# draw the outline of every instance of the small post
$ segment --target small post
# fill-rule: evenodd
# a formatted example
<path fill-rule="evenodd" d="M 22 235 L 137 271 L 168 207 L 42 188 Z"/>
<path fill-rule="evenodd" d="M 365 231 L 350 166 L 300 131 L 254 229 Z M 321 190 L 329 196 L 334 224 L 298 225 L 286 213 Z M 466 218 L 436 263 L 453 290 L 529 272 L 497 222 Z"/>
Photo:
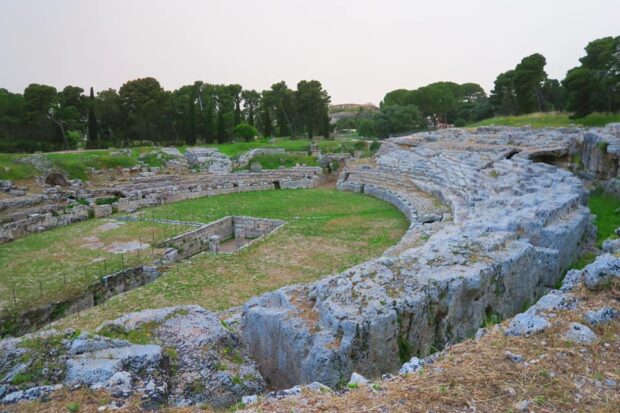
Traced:
<path fill-rule="evenodd" d="M 39 280 L 40 297 L 41 299 L 43 296 L 43 289 L 42 282 L 43 281 Z"/>
<path fill-rule="evenodd" d="M 220 237 L 217 235 L 211 235 L 209 238 L 209 245 L 208 250 L 213 253 L 218 253 L 220 246 Z"/>
<path fill-rule="evenodd" d="M 107 263 L 106 259 L 103 260 L 104 268 L 104 275 L 107 275 Z"/>
<path fill-rule="evenodd" d="M 245 227 L 243 223 L 241 222 L 242 223 L 237 223 L 234 227 L 234 234 L 235 242 L 238 249 L 245 241 Z"/>
<path fill-rule="evenodd" d="M 121 269 L 124 269 L 124 253 L 122 253 L 121 256 Z"/>
<path fill-rule="evenodd" d="M 139 264 L 140 262 L 140 258 L 141 242 L 141 234 L 139 237 L 139 244 L 137 252 L 138 262 Z"/>
<path fill-rule="evenodd" d="M 66 272 L 63 272 L 63 276 L 64 286 L 68 285 L 67 284 Z"/>

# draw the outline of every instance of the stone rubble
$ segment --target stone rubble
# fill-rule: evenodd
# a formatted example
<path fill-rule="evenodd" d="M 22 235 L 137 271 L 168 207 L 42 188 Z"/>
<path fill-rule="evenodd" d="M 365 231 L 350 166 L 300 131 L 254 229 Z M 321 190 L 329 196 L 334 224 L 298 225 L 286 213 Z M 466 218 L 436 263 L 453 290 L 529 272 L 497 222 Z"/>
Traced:
<path fill-rule="evenodd" d="M 210 173 L 230 173 L 233 169 L 233 163 L 231 159 L 214 148 L 198 147 L 191 147 L 186 149 L 185 157 L 191 168 Z"/>
<path fill-rule="evenodd" d="M 132 331 L 148 325 L 158 325 L 152 332 L 153 340 L 175 355 L 175 373 L 168 381 L 168 401 L 174 404 L 183 405 L 207 403 L 214 406 L 223 407 L 233 404 L 245 396 L 262 392 L 265 388 L 265 383 L 254 362 L 249 359 L 242 348 L 238 334 L 218 319 L 215 314 L 195 305 L 148 310 L 127 314 L 115 320 L 104 323 L 99 327 L 98 331 Z"/>

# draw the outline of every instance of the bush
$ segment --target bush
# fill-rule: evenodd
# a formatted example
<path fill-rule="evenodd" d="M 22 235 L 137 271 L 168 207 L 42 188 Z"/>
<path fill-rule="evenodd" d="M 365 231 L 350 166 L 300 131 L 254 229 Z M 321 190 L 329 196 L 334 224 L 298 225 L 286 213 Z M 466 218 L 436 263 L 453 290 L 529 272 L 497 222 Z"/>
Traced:
<path fill-rule="evenodd" d="M 80 407 L 79 403 L 75 402 L 74 402 L 67 404 L 67 408 L 68 412 L 72 413 L 76 413 L 79 412 L 80 408 Z"/>
<path fill-rule="evenodd" d="M 369 146 L 369 151 L 372 153 L 374 153 L 380 148 L 381 144 L 377 139 L 373 140 Z"/>
<path fill-rule="evenodd" d="M 304 164 L 308 166 L 317 166 L 318 164 L 316 158 L 312 156 L 306 155 L 275 154 L 262 154 L 253 157 L 249 164 L 256 163 L 260 164 L 263 169 L 277 169 L 280 167 L 286 167 L 288 168 L 293 167 L 297 164 Z"/>
<path fill-rule="evenodd" d="M 118 201 L 118 197 L 105 197 L 103 198 L 99 198 L 95 200 L 96 205 L 110 205 Z"/>
<path fill-rule="evenodd" d="M 258 135 L 258 131 L 252 126 L 248 124 L 244 123 L 239 123 L 235 128 L 235 136 L 242 138 L 246 141 L 250 141 L 255 137 Z"/>

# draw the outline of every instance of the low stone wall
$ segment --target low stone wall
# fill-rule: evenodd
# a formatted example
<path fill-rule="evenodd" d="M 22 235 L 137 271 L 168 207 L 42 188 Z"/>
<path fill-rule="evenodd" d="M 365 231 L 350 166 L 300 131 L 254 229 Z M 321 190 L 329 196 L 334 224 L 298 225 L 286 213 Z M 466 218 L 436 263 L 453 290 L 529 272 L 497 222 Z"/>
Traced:
<path fill-rule="evenodd" d="M 207 196 L 212 196 L 231 193 L 278 189 L 305 189 L 315 187 L 319 183 L 321 175 L 321 168 L 309 167 L 300 167 L 291 169 L 273 170 L 256 173 L 208 174 L 181 178 L 177 176 L 158 176 L 146 178 L 138 178 L 129 183 L 123 183 L 107 189 L 108 193 L 121 193 L 125 196 L 114 205 L 119 211 L 132 212 L 141 208 L 155 206 L 170 202 Z"/>
<path fill-rule="evenodd" d="M 265 155 L 263 154 L 272 155 L 285 154 L 286 152 L 284 148 L 255 148 L 244 153 L 240 155 L 236 161 L 232 160 L 236 168 L 243 168 L 249 165 L 250 161 L 257 155 Z"/>
<path fill-rule="evenodd" d="M 243 216 L 228 216 L 196 229 L 165 240 L 160 245 L 161 247 L 174 248 L 178 254 L 175 259 L 185 259 L 209 249 L 210 242 L 210 238 L 214 236 L 218 236 L 218 241 L 222 242 L 237 237 L 240 228 L 244 238 L 255 239 L 267 234 L 284 224 L 284 221 Z"/>
<path fill-rule="evenodd" d="M 0 211 L 10 209 L 25 208 L 37 205 L 43 202 L 44 197 L 41 195 L 34 195 L 32 196 L 23 196 L 12 198 L 0 199 Z"/>
<path fill-rule="evenodd" d="M 90 218 L 89 206 L 79 205 L 72 208 L 65 210 L 61 213 L 54 212 L 50 212 L 43 214 L 34 214 L 26 218 L 7 223 L 0 226 L 0 243 L 10 242 L 17 238 L 19 238 L 31 233 L 40 232 L 49 229 L 67 225 L 77 222 L 85 220 Z"/>
<path fill-rule="evenodd" d="M 3 314 L 0 319 L 0 336 L 4 337 L 5 335 L 18 336 L 36 330 L 60 318 L 101 304 L 114 296 L 148 284 L 160 276 L 160 272 L 156 267 L 140 266 L 121 271 L 104 277 L 87 287 L 86 291 L 74 297 L 29 310 L 19 313 Z"/>
<path fill-rule="evenodd" d="M 184 233 L 172 238 L 164 240 L 160 245 L 164 247 L 177 249 L 178 255 L 178 259 L 186 259 L 208 249 L 209 245 L 209 237 L 216 235 L 223 241 L 232 238 L 234 234 L 232 217 L 228 216 L 194 230 Z"/>
<path fill-rule="evenodd" d="M 113 210 L 121 212 L 132 212 L 140 209 L 194 198 L 240 192 L 280 189 L 303 189 L 312 188 L 319 184 L 322 169 L 314 167 L 300 167 L 288 169 L 274 170 L 252 173 L 201 174 L 187 176 L 177 175 L 156 175 L 145 177 L 138 177 L 111 187 L 94 190 L 89 194 L 94 197 L 124 196 L 112 205 L 95 205 L 91 207 L 83 205 L 76 205 L 71 207 L 44 205 L 39 208 L 40 212 L 34 212 L 27 214 L 20 214 L 8 218 L 8 222 L 0 225 L 0 244 L 12 241 L 25 235 L 50 229 L 95 217 L 105 217 L 111 215 Z M 11 200 L 10 205 L 30 205 L 28 199 L 20 201 Z M 33 203 L 41 202 L 38 198 Z"/>

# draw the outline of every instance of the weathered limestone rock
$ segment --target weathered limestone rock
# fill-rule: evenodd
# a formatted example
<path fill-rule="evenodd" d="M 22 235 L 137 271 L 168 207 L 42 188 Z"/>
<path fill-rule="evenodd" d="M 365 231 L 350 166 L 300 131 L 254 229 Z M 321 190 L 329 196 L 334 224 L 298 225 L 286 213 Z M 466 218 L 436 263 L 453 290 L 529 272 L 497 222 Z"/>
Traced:
<path fill-rule="evenodd" d="M 584 325 L 579 323 L 570 323 L 568 330 L 563 334 L 564 339 L 577 343 L 582 344 L 591 344 L 597 340 L 597 336 L 591 329 Z"/>
<path fill-rule="evenodd" d="M 620 312 L 614 308 L 610 307 L 605 307 L 598 310 L 586 312 L 584 316 L 585 320 L 591 325 L 597 325 L 604 324 L 608 323 L 613 320 L 620 317 Z"/>
<path fill-rule="evenodd" d="M 112 205 L 107 204 L 109 205 L 94 205 L 93 208 L 94 216 L 95 218 L 99 218 L 106 217 L 112 215 L 113 211 L 113 209 Z"/>
<path fill-rule="evenodd" d="M 65 385 L 71 386 L 84 385 L 96 389 L 109 389 L 114 397 L 127 397 L 136 392 L 142 394 L 144 400 L 159 400 L 166 394 L 165 381 L 169 376 L 168 359 L 159 345 L 135 345 L 123 340 L 115 340 L 95 335 L 83 334 L 77 337 L 71 330 L 63 333 L 52 330 L 25 336 L 18 339 L 8 339 L 0 341 L 0 385 L 4 390 L 0 398 L 2 403 L 10 403 L 41 398 Z M 159 383 L 153 391 L 147 391 L 143 385 L 148 382 Z M 19 374 L 20 380 L 15 381 Z"/>
<path fill-rule="evenodd" d="M 171 403 L 183 405 L 207 403 L 214 406 L 224 407 L 239 401 L 242 397 L 255 394 L 264 390 L 265 384 L 254 363 L 247 356 L 236 333 L 231 331 L 212 313 L 198 306 L 192 305 L 149 310 L 127 314 L 116 320 L 105 323 L 98 329 L 102 331 L 119 329 L 129 331 L 148 325 L 158 325 L 152 332 L 154 339 L 167 349 L 172 349 L 175 355 L 174 366 L 175 373 L 168 383 L 169 399 Z"/>
<path fill-rule="evenodd" d="M 155 345 L 131 345 L 126 342 L 124 346 L 120 346 L 115 342 L 112 347 L 99 349 L 94 351 L 77 354 L 67 361 L 67 375 L 66 382 L 71 385 L 80 384 L 84 384 L 98 388 L 105 387 L 108 380 L 118 372 L 128 370 L 138 372 L 143 369 L 149 369 L 153 370 L 158 368 L 163 358 L 161 346 Z"/>
<path fill-rule="evenodd" d="M 363 386 L 367 385 L 371 382 L 363 376 L 355 372 L 353 372 L 350 379 L 348 383 L 348 386 Z"/>
<path fill-rule="evenodd" d="M 620 239 L 610 239 L 603 242 L 602 249 L 603 251 L 611 253 L 620 252 Z"/>
<path fill-rule="evenodd" d="M 425 361 L 414 356 L 407 362 L 402 365 L 399 371 L 400 376 L 401 375 L 405 375 L 414 373 L 418 371 L 425 366 Z"/>
<path fill-rule="evenodd" d="M 525 313 L 521 313 L 515 316 L 511 321 L 508 328 L 505 332 L 506 335 L 511 336 L 515 336 L 530 335 L 544 330 L 550 327 L 551 325 L 547 319 L 532 312 L 527 312 Z"/>
<path fill-rule="evenodd" d="M 474 133 L 457 130 L 426 133 L 386 141 L 376 156 L 376 166 L 343 171 L 338 186 L 342 189 L 363 192 L 393 202 L 413 222 L 405 238 L 418 240 L 386 252 L 385 256 L 308 285 L 292 286 L 252 299 L 245 304 L 242 321 L 244 340 L 270 385 L 283 387 L 317 381 L 334 387 L 356 371 L 367 377 L 377 377 L 386 372 L 397 372 L 401 366 L 399 355 L 424 356 L 431 350 L 474 334 L 487 314 L 496 313 L 504 318 L 512 316 L 528 301 L 534 301 L 552 287 L 578 254 L 583 239 L 589 233 L 590 215 L 584 205 L 587 195 L 579 180 L 566 171 L 526 159 L 544 146 L 531 132 L 522 142 L 520 133 L 500 130 Z M 433 195 L 450 208 L 430 220 L 425 218 L 444 206 L 429 207 L 416 192 L 420 190 Z M 525 321 L 525 331 L 546 326 L 546 320 L 532 312 Z M 513 146 L 529 152 L 517 157 Z M 436 225 L 428 236 L 427 225 Z M 551 306 L 560 304 L 550 298 Z"/>
<path fill-rule="evenodd" d="M 604 254 L 597 257 L 594 263 L 588 265 L 582 273 L 583 281 L 586 287 L 592 290 L 600 288 L 616 277 L 620 277 L 620 258 L 610 254 Z"/>
<path fill-rule="evenodd" d="M 191 167 L 196 168 L 202 171 L 206 171 L 210 173 L 228 173 L 232 172 L 233 166 L 232 160 L 227 156 L 221 153 L 216 149 L 212 148 L 192 147 L 186 150 L 185 156 Z"/>
<path fill-rule="evenodd" d="M 618 139 L 615 139 L 610 136 L 593 132 L 588 132 L 583 136 L 582 153 L 582 161 L 586 170 L 592 173 L 596 176 L 604 179 L 608 179 L 616 176 L 618 171 L 618 158 L 613 154 L 617 155 L 617 151 Z"/>

